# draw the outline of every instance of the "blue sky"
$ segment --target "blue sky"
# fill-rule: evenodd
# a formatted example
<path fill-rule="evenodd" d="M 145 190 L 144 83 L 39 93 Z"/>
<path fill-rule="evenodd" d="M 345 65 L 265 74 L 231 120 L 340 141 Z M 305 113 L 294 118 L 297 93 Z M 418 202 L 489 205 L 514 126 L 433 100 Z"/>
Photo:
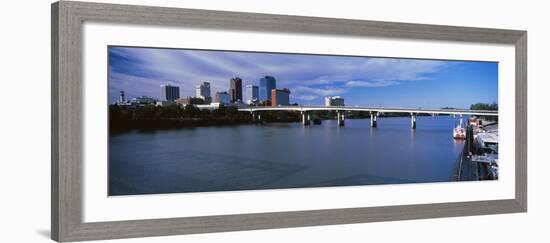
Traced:
<path fill-rule="evenodd" d="M 288 88 L 291 92 L 291 102 L 307 105 L 322 105 L 324 96 L 337 95 L 344 97 L 346 105 L 439 108 L 444 107 L 467 108 L 473 103 L 482 102 L 490 103 L 498 101 L 498 63 L 486 62 L 456 61 L 363 57 L 262 53 L 221 51 L 124 47 L 109 47 L 109 101 L 114 102 L 121 91 L 125 91 L 127 97 L 147 96 L 159 98 L 161 84 L 170 84 L 180 86 L 181 97 L 195 95 L 195 85 L 207 81 L 211 83 L 212 94 L 219 91 L 227 91 L 229 87 L 229 78 L 237 76 L 243 79 L 243 96 L 245 84 L 259 85 L 259 79 L 267 75 L 274 76 L 277 81 L 277 88 Z"/>

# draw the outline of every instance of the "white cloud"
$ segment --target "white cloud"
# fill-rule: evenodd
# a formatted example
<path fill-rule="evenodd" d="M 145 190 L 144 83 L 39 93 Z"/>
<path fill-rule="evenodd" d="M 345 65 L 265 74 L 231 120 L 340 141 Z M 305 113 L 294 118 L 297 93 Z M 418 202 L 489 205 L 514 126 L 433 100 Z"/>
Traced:
<path fill-rule="evenodd" d="M 346 89 L 340 88 L 329 87 L 319 88 L 315 88 L 303 86 L 297 86 L 299 87 L 295 87 L 292 91 L 296 93 L 303 94 L 312 94 L 320 96 L 324 96 L 337 95 L 342 94 L 346 92 Z"/>
<path fill-rule="evenodd" d="M 294 95 L 290 95 L 293 97 L 292 98 L 296 99 L 309 101 L 314 100 L 321 97 L 314 95 L 304 95 L 300 96 Z"/>
<path fill-rule="evenodd" d="M 396 85 L 400 83 L 396 81 L 383 80 L 381 81 L 349 81 L 345 83 L 345 86 L 348 87 L 384 87 L 394 85 Z"/>
<path fill-rule="evenodd" d="M 431 60 L 398 59 L 390 58 L 370 58 L 363 63 L 362 68 L 367 76 L 366 80 L 383 80 L 406 81 L 423 80 L 428 79 L 427 75 L 438 71 L 450 62 Z"/>
<path fill-rule="evenodd" d="M 335 95 L 339 95 L 344 94 L 347 90 L 346 88 L 328 87 L 316 88 L 304 86 L 298 86 L 292 89 L 291 90 L 291 94 L 293 99 L 295 99 L 307 101 L 311 101 L 322 97 Z"/>

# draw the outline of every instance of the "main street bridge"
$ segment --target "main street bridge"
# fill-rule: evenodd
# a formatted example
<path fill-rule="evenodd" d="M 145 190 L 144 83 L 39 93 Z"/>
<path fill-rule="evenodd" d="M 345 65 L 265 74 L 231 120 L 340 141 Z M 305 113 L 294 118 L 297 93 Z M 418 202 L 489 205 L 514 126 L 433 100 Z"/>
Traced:
<path fill-rule="evenodd" d="M 411 126 L 414 130 L 416 127 L 416 114 L 424 114 L 437 115 L 441 114 L 458 116 L 462 119 L 462 115 L 485 116 L 498 116 L 498 111 L 480 110 L 452 109 L 439 109 L 407 108 L 393 108 L 373 107 L 351 106 L 240 106 L 237 110 L 244 112 L 250 112 L 254 119 L 261 119 L 259 112 L 264 111 L 294 111 L 302 113 L 302 123 L 306 125 L 310 124 L 310 113 L 313 111 L 336 111 L 337 113 L 338 125 L 343 127 L 345 118 L 345 111 L 355 111 L 370 112 L 371 127 L 377 127 L 377 118 L 380 113 L 402 113 L 409 114 L 411 118 Z"/>

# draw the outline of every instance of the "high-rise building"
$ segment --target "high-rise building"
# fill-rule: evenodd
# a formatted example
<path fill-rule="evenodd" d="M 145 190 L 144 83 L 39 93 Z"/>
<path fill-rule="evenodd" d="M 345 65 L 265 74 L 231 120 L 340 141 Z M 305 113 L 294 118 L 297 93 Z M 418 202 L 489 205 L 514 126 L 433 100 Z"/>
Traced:
<path fill-rule="evenodd" d="M 246 88 L 246 90 L 247 104 L 253 104 L 259 101 L 259 90 L 258 86 L 252 85 L 247 85 Z"/>
<path fill-rule="evenodd" d="M 229 104 L 231 102 L 231 98 L 229 94 L 230 93 L 224 92 L 216 92 L 215 97 L 215 102 L 222 104 Z"/>
<path fill-rule="evenodd" d="M 329 96 L 325 97 L 325 106 L 345 106 L 343 97 L 338 96 Z"/>
<path fill-rule="evenodd" d="M 290 104 L 290 100 L 289 98 L 291 91 L 285 88 L 281 90 L 277 89 L 272 89 L 271 96 L 272 97 L 271 104 L 273 106 L 285 105 L 289 105 Z"/>
<path fill-rule="evenodd" d="M 120 95 L 119 98 L 118 103 L 125 103 L 126 99 L 125 100 L 125 95 L 124 91 L 120 91 Z"/>
<path fill-rule="evenodd" d="M 160 100 L 163 101 L 173 101 L 180 98 L 180 91 L 178 86 L 174 86 L 166 84 L 167 85 L 161 85 L 160 88 L 161 93 L 160 96 Z"/>
<path fill-rule="evenodd" d="M 229 92 L 231 96 L 231 102 L 243 101 L 242 92 L 242 79 L 238 77 L 235 77 L 230 79 L 230 88 Z"/>
<path fill-rule="evenodd" d="M 201 84 L 196 86 L 196 97 L 202 98 L 205 99 L 208 97 L 211 97 L 210 87 L 210 83 L 208 82 L 204 82 Z"/>
<path fill-rule="evenodd" d="M 265 101 L 270 100 L 271 102 L 272 90 L 276 88 L 276 80 L 274 77 L 270 76 L 266 76 L 260 79 L 259 96 L 260 101 Z"/>

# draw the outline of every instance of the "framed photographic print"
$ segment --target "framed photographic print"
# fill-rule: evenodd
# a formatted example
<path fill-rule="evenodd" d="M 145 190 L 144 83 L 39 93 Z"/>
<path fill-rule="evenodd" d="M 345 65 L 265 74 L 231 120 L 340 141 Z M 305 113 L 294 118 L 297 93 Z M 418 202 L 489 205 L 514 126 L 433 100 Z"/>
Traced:
<path fill-rule="evenodd" d="M 59 241 L 75 241 L 245 230 L 522 212 L 527 212 L 527 67 L 527 35 L 525 31 L 399 23 L 171 8 L 63 1 L 52 4 L 52 239 Z"/>

